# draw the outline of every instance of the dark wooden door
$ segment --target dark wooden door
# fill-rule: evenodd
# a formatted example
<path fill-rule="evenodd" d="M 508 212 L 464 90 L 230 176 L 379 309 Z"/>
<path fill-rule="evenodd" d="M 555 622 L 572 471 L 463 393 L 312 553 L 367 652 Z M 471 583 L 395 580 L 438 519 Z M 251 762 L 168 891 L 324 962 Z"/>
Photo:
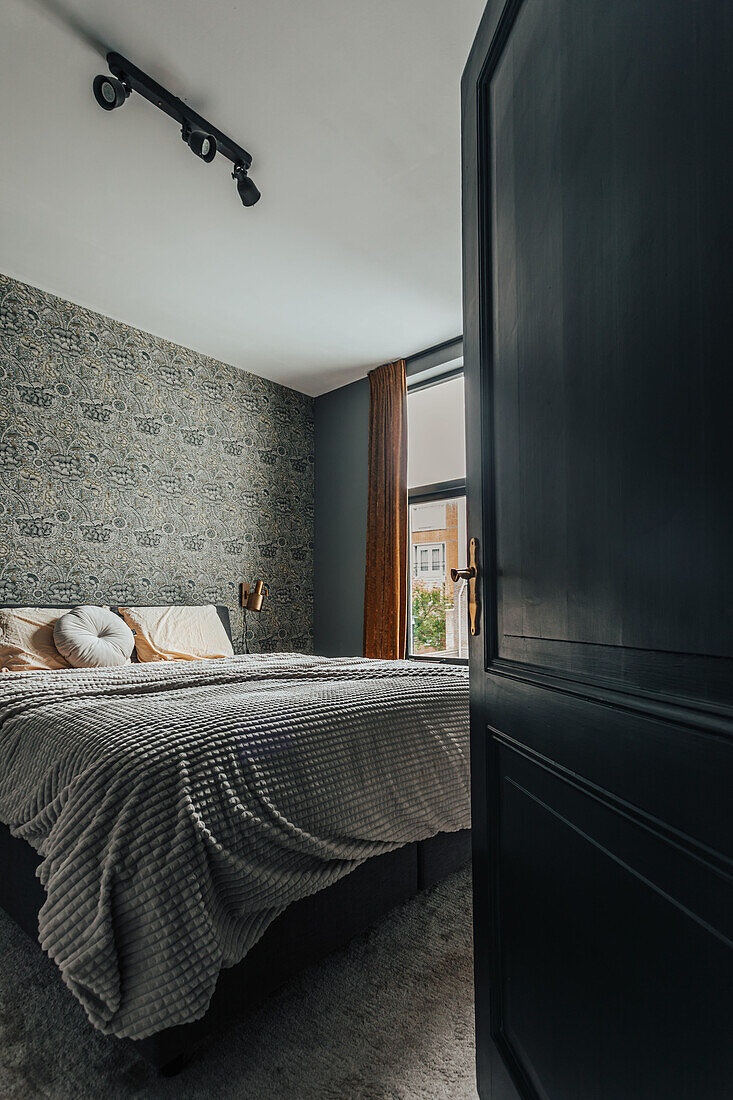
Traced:
<path fill-rule="evenodd" d="M 484 1100 L 722 1100 L 733 1095 L 733 708 L 733 477 L 733 294 L 731 132 L 733 121 L 733 5 L 727 0 L 515 0 L 489 3 L 465 72 L 463 86 L 465 310 L 469 533 L 479 539 L 481 619 L 471 650 L 476 976 L 479 1088 Z"/>

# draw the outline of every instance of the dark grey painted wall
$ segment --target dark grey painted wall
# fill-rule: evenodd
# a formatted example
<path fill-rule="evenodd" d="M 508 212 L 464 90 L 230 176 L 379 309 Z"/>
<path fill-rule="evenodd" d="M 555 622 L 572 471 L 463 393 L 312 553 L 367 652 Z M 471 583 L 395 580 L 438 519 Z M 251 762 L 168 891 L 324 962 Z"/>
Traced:
<path fill-rule="evenodd" d="M 369 380 L 364 378 L 316 398 L 314 405 L 315 459 L 314 610 L 314 652 L 324 656 L 359 655 L 363 654 L 363 607 L 366 546 L 366 517 L 368 484 Z M 419 380 L 440 373 L 462 358 L 462 337 L 457 338 L 406 359 L 408 379 Z"/>
<path fill-rule="evenodd" d="M 369 383 L 366 377 L 317 398 L 314 404 L 315 438 L 315 506 L 314 647 L 317 654 L 329 656 L 361 655 L 363 651 L 363 613 L 368 472 Z"/>

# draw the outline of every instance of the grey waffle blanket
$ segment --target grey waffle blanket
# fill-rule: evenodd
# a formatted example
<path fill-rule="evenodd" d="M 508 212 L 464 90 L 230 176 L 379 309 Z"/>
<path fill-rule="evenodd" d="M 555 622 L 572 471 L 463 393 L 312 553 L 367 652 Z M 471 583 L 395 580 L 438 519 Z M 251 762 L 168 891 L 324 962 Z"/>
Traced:
<path fill-rule="evenodd" d="M 39 916 L 39 939 L 96 1028 L 135 1039 L 199 1017 L 206 1011 L 221 968 L 237 963 L 287 904 L 332 884 L 368 858 L 441 831 L 455 831 L 469 826 L 468 677 L 464 668 L 279 654 L 196 662 L 168 662 L 118 668 L 0 675 L 0 819 L 45 857 L 38 871 L 48 896 Z"/>

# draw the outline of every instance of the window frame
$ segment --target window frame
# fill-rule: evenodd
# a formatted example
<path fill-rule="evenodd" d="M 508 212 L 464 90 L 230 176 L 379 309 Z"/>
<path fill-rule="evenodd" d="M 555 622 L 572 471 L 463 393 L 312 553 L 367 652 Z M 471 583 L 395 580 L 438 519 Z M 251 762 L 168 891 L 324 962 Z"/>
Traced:
<path fill-rule="evenodd" d="M 408 525 L 411 505 L 466 497 L 466 477 L 412 488 L 408 490 Z M 406 659 L 437 664 L 468 666 L 468 658 L 448 657 L 415 654 L 411 653 L 412 641 L 412 620 L 411 609 L 412 587 L 412 562 L 410 557 L 408 570 L 407 647 Z M 411 384 L 408 376 L 407 383 L 408 393 L 432 387 L 464 374 L 463 363 L 458 367 L 422 380 L 417 380 Z"/>

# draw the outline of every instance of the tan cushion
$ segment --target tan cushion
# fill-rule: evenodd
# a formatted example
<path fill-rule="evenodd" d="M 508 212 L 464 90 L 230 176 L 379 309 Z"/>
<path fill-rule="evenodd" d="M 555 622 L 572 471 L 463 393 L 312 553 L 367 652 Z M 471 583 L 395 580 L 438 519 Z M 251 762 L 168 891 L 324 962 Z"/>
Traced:
<path fill-rule="evenodd" d="M 64 609 L 25 607 L 21 608 L 0 608 L 0 671 L 16 671 L 69 669 L 69 663 L 57 650 L 54 644 L 53 633 L 55 622 L 65 613 Z"/>
<path fill-rule="evenodd" d="M 230 657 L 234 655 L 231 643 L 214 605 L 194 606 L 178 606 L 162 607 L 119 607 L 119 611 L 128 625 L 135 633 L 135 645 L 138 657 L 141 662 L 165 660 L 189 660 Z"/>

